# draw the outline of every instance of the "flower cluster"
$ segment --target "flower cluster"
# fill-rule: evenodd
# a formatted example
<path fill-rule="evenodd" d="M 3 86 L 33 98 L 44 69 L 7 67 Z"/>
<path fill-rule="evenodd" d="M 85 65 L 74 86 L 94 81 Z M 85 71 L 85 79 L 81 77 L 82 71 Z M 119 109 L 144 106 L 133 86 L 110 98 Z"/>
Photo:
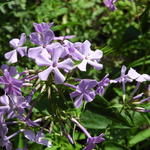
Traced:
<path fill-rule="evenodd" d="M 50 147 L 52 146 L 51 140 L 46 139 L 44 132 L 48 130 L 51 134 L 47 125 L 59 120 L 60 125 L 63 133 L 67 137 L 71 144 L 74 144 L 72 137 L 68 131 L 64 127 L 64 121 L 61 116 L 63 111 L 59 113 L 61 109 L 54 100 L 63 95 L 63 91 L 67 88 L 68 91 L 73 90 L 70 94 L 70 98 L 74 100 L 74 106 L 77 108 L 81 107 L 83 101 L 90 102 L 94 100 L 96 95 L 104 96 L 105 88 L 111 84 L 121 83 L 123 92 L 123 102 L 125 101 L 126 89 L 126 84 L 129 82 L 136 82 L 135 88 L 130 95 L 130 100 L 126 102 L 134 106 L 130 108 L 135 111 L 144 112 L 149 112 L 150 110 L 148 110 L 143 107 L 135 106 L 149 101 L 150 97 L 145 97 L 139 101 L 136 100 L 143 97 L 144 93 L 136 94 L 141 84 L 146 81 L 150 81 L 150 76 L 146 74 L 140 74 L 132 68 L 127 71 L 126 65 L 121 67 L 121 76 L 113 80 L 109 78 L 107 73 L 100 81 L 93 79 L 84 79 L 74 78 L 73 73 L 77 71 L 86 72 L 90 66 L 91 67 L 97 70 L 103 69 L 103 65 L 100 63 L 103 53 L 101 50 L 91 50 L 91 43 L 87 40 L 83 42 L 76 42 L 74 43 L 68 40 L 74 37 L 73 35 L 56 37 L 52 29 L 53 23 L 35 23 L 33 24 L 35 32 L 31 33 L 29 37 L 31 43 L 35 45 L 35 46 L 28 48 L 24 46 L 26 39 L 25 33 L 22 33 L 20 39 L 11 39 L 10 44 L 13 48 L 13 50 L 5 54 L 5 57 L 11 64 L 19 62 L 24 56 L 34 61 L 37 66 L 38 70 L 27 69 L 20 73 L 19 73 L 15 67 L 4 65 L 1 66 L 0 83 L 0 89 L 1 93 L 0 98 L 0 146 L 6 148 L 6 150 L 12 150 L 13 146 L 10 139 L 21 132 L 24 133 L 25 138 L 33 142 Z M 38 100 L 33 100 L 34 93 L 40 94 L 45 92 L 52 103 L 52 115 L 47 116 L 33 120 L 32 117 L 32 111 Z M 66 118 L 78 126 L 87 137 L 87 145 L 83 150 L 91 150 L 99 143 L 105 140 L 103 133 L 98 136 L 92 137 L 88 131 L 74 118 L 67 116 Z M 8 124 L 21 124 L 21 129 L 13 134 L 8 136 Z M 113 11 L 115 8 L 114 3 L 117 1 L 104 1 Z M 50 92 L 56 91 L 57 93 L 54 94 Z M 28 94 L 24 92 L 27 88 Z M 59 90 L 61 84 L 62 91 Z M 37 129 L 35 133 L 33 127 Z M 43 126 L 43 118 L 45 122 Z"/>

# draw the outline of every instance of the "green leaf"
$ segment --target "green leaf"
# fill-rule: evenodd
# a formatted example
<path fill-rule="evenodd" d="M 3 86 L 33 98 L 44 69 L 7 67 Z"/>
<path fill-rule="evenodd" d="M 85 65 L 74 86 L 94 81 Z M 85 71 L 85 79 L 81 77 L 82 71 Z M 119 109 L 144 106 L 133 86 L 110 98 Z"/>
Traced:
<path fill-rule="evenodd" d="M 86 128 L 97 129 L 104 129 L 109 125 L 113 122 L 112 121 L 104 116 L 100 115 L 101 114 L 94 113 L 90 111 L 87 110 L 81 114 L 81 118 L 80 118 L 82 123 Z"/>
<path fill-rule="evenodd" d="M 52 110 L 52 106 L 51 101 L 52 100 L 48 99 L 47 93 L 45 93 L 40 96 L 39 97 L 39 98 L 35 100 L 36 102 L 35 108 L 41 113 L 45 114 L 46 115 L 53 114 Z"/>
<path fill-rule="evenodd" d="M 126 119 L 120 114 L 118 110 L 114 108 L 110 108 L 111 105 L 110 104 L 106 99 L 100 96 L 96 96 L 96 97 L 93 102 L 87 104 L 86 106 L 86 110 L 91 111 L 93 113 L 95 113 L 103 116 L 117 123 L 122 123 L 120 124 L 125 125 L 130 126 Z"/>
<path fill-rule="evenodd" d="M 141 131 L 130 139 L 129 141 L 129 145 L 132 146 L 133 146 L 138 143 L 150 137 L 150 129 L 146 129 L 146 130 Z"/>

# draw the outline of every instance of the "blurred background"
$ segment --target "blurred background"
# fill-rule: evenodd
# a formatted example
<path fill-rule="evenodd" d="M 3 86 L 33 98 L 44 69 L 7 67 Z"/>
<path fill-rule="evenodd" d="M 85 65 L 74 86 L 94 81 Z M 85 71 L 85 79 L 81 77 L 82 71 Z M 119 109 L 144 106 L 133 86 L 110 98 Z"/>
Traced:
<path fill-rule="evenodd" d="M 150 74 L 150 3 L 146 0 L 135 0 L 137 1 L 119 0 L 116 4 L 117 10 L 113 12 L 105 7 L 102 0 L 0 0 L 0 60 L 0 65 L 5 62 L 4 55 L 5 52 L 12 50 L 8 42 L 13 38 L 19 38 L 21 33 L 25 32 L 28 35 L 34 31 L 32 23 L 50 22 L 54 22 L 54 26 L 52 28 L 56 36 L 67 35 L 76 35 L 72 42 L 88 40 L 92 43 L 92 49 L 100 49 L 104 52 L 104 56 L 102 62 L 104 65 L 104 70 L 102 73 L 91 69 L 88 73 L 81 73 L 82 78 L 89 76 L 93 76 L 93 78 L 99 79 L 107 73 L 113 78 L 117 77 L 120 73 L 120 69 L 122 65 L 126 65 L 128 67 L 134 67 L 138 72 Z M 104 145 L 104 150 L 119 150 L 130 149 L 129 146 L 125 146 L 127 141 L 128 136 L 137 134 L 139 129 L 137 128 L 131 131 L 127 130 L 122 130 L 112 131 L 113 139 Z M 52 150 L 58 149 L 63 150 L 70 149 L 65 139 L 56 137 L 54 146 Z M 149 150 L 150 145 L 147 138 L 143 143 L 135 142 L 132 143 L 132 150 Z M 117 98 L 112 93 L 111 89 L 109 89 L 107 98 Z M 116 88 L 112 90 L 119 96 L 122 89 Z M 39 147 L 33 145 L 32 149 L 39 150 L 43 148 Z M 60 148 L 57 143 L 64 146 Z M 118 140 L 122 139 L 119 146 Z M 23 67 L 26 62 L 22 62 Z M 31 45 L 28 41 L 27 46 Z M 143 122 L 145 120 L 139 120 Z"/>

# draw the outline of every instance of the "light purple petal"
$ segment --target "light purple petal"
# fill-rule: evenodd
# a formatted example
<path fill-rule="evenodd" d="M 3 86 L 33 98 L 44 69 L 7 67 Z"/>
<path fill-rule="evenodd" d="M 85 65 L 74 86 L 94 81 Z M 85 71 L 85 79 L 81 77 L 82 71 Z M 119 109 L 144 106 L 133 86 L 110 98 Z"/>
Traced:
<path fill-rule="evenodd" d="M 146 81 L 145 78 L 141 75 L 135 80 L 138 82 L 142 82 Z"/>
<path fill-rule="evenodd" d="M 60 72 L 58 68 L 54 68 L 53 72 L 54 70 L 54 79 L 56 84 L 62 84 L 65 80 L 65 79 L 64 75 Z"/>
<path fill-rule="evenodd" d="M 39 24 L 37 23 L 33 23 L 33 25 L 35 29 L 36 32 L 41 32 L 41 33 L 46 31 L 51 29 L 48 29 L 54 24 L 52 23 L 47 23 L 43 22 Z"/>
<path fill-rule="evenodd" d="M 146 74 L 142 74 L 141 76 L 147 81 L 150 81 L 150 76 Z"/>
<path fill-rule="evenodd" d="M 93 100 L 95 96 L 95 92 L 93 91 L 92 91 L 87 94 L 85 92 L 84 97 L 84 99 L 88 102 L 94 101 Z"/>
<path fill-rule="evenodd" d="M 63 53 L 64 52 L 64 48 L 60 47 L 56 48 L 58 49 L 53 49 L 52 56 L 52 61 L 56 63 L 57 63 L 59 59 Z"/>
<path fill-rule="evenodd" d="M 34 44 L 38 45 L 42 45 L 43 43 L 41 37 L 42 36 L 38 33 L 36 32 L 34 32 L 30 34 L 30 41 Z"/>
<path fill-rule="evenodd" d="M 11 47 L 13 47 L 15 50 L 19 45 L 18 46 L 19 42 L 19 39 L 15 38 L 17 39 L 12 39 L 9 43 Z"/>
<path fill-rule="evenodd" d="M 59 63 L 58 62 L 58 66 L 57 64 L 58 68 L 60 68 L 70 70 L 74 69 L 73 68 L 73 61 L 69 58 L 65 60 Z"/>
<path fill-rule="evenodd" d="M 87 56 L 91 51 L 90 47 L 91 45 L 91 43 L 87 40 L 83 42 L 82 45 L 79 50 L 83 55 Z"/>
<path fill-rule="evenodd" d="M 52 67 L 50 67 L 45 70 L 39 73 L 38 74 L 39 78 L 44 81 L 46 81 L 47 80 L 49 75 L 52 70 Z"/>
<path fill-rule="evenodd" d="M 43 41 L 42 42 L 44 46 L 48 45 L 54 38 L 54 34 L 53 31 L 49 30 L 47 31 L 46 31 L 42 33 L 42 36 L 43 40 L 42 38 Z"/>
<path fill-rule="evenodd" d="M 125 73 L 127 69 L 125 65 L 123 65 L 121 69 L 121 75 L 125 75 Z"/>
<path fill-rule="evenodd" d="M 25 33 L 22 33 L 19 41 L 18 46 L 22 46 L 25 42 L 26 41 L 26 37 Z"/>
<path fill-rule="evenodd" d="M 5 55 L 4 55 L 7 60 L 8 58 L 8 62 L 11 63 L 16 63 L 17 61 L 17 51 L 16 50 L 12 50 L 12 51 L 5 53 Z"/>
<path fill-rule="evenodd" d="M 75 100 L 74 105 L 77 109 L 78 108 L 82 105 L 83 95 L 78 96 Z"/>
<path fill-rule="evenodd" d="M 43 48 L 41 46 L 39 47 L 30 48 L 28 51 L 28 57 L 34 59 L 42 52 Z"/>
<path fill-rule="evenodd" d="M 90 143 L 82 150 L 91 150 L 96 146 L 94 145 L 96 144 Z"/>
<path fill-rule="evenodd" d="M 127 77 L 131 77 L 130 78 L 135 80 L 136 79 L 140 76 L 140 74 L 136 72 L 137 71 L 132 68 L 129 69 L 131 70 L 129 70 L 127 75 L 129 76 Z"/>
<path fill-rule="evenodd" d="M 82 94 L 80 91 L 75 91 L 71 93 L 70 92 L 70 97 L 73 98 L 74 98 Z"/>
<path fill-rule="evenodd" d="M 25 130 L 24 133 L 25 137 L 30 140 L 30 141 L 35 142 L 35 133 L 31 130 Z"/>
<path fill-rule="evenodd" d="M 36 142 L 40 144 L 44 145 L 48 147 L 51 147 L 52 145 L 52 143 L 48 140 L 43 138 L 45 137 L 43 133 L 42 132 L 38 132 L 36 136 Z"/>
<path fill-rule="evenodd" d="M 52 65 L 52 61 L 46 56 L 44 56 L 44 52 L 43 54 L 37 56 L 35 60 L 37 65 L 42 66 L 48 66 Z"/>
<path fill-rule="evenodd" d="M 21 56 L 22 57 L 26 55 L 27 53 L 27 47 L 20 47 L 16 49 L 17 51 Z"/>
<path fill-rule="evenodd" d="M 103 69 L 103 65 L 98 63 L 99 62 L 88 60 L 88 64 L 92 65 L 96 70 L 100 70 Z"/>
<path fill-rule="evenodd" d="M 16 67 L 13 66 L 9 67 L 8 65 L 4 64 L 1 66 L 1 68 L 4 73 L 4 70 L 8 70 L 8 72 L 9 72 L 11 76 L 15 76 L 18 72 L 17 73 Z"/>
<path fill-rule="evenodd" d="M 95 60 L 99 61 L 102 57 L 103 56 L 103 52 L 101 50 L 97 50 L 92 53 L 94 54 L 91 54 L 88 58 L 91 60 Z"/>
<path fill-rule="evenodd" d="M 86 71 L 87 61 L 88 60 L 84 59 L 82 61 L 78 66 L 79 70 L 84 71 Z"/>

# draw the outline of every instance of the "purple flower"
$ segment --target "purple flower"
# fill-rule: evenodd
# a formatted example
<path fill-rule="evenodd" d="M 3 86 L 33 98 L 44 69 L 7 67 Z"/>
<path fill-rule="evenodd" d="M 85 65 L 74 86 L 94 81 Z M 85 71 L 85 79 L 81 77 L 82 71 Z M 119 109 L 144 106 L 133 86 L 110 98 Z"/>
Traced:
<path fill-rule="evenodd" d="M 78 44 L 78 50 L 82 55 L 82 60 L 81 58 L 82 62 L 78 65 L 78 68 L 82 71 L 86 71 L 86 67 L 88 63 L 89 64 L 95 68 L 95 69 L 100 70 L 103 68 L 103 65 L 98 63 L 103 55 L 102 51 L 99 50 L 93 51 L 90 49 L 91 44 L 87 39 L 86 41 L 81 44 L 82 43 L 76 43 L 77 46 Z"/>
<path fill-rule="evenodd" d="M 50 141 L 46 139 L 44 139 L 45 137 L 43 133 L 41 131 L 36 134 L 31 130 L 25 130 L 24 133 L 25 137 L 31 141 L 33 142 L 37 142 L 36 143 L 44 145 L 48 147 L 51 147 L 52 145 Z"/>
<path fill-rule="evenodd" d="M 22 33 L 20 39 L 13 39 L 9 42 L 10 44 L 10 45 L 15 49 L 11 51 L 6 53 L 5 56 L 6 59 L 8 59 L 8 62 L 13 63 L 17 62 L 18 61 L 17 56 L 17 51 L 19 53 L 21 57 L 25 56 L 27 51 L 27 47 L 22 47 L 26 40 L 26 36 L 25 33 Z"/>
<path fill-rule="evenodd" d="M 91 88 L 93 88 L 97 85 L 97 81 L 88 79 L 84 79 L 80 81 L 79 85 L 78 85 L 75 87 L 76 91 L 75 91 L 70 94 L 71 98 L 75 98 L 75 102 L 74 103 L 75 107 L 77 107 L 77 108 L 81 106 L 83 99 L 88 102 L 94 101 L 92 100 L 94 99 L 96 94 L 95 95 L 95 91 Z"/>
<path fill-rule="evenodd" d="M 88 137 L 87 142 L 87 146 L 82 150 L 93 150 L 91 149 L 95 148 L 96 144 L 103 142 L 105 139 L 103 138 L 104 134 L 103 133 L 98 136 L 94 137 Z"/>
<path fill-rule="evenodd" d="M 34 44 L 39 45 L 45 47 L 47 46 L 45 45 L 47 45 L 53 40 L 54 36 L 54 34 L 52 30 L 48 30 L 46 31 L 41 33 L 35 32 L 31 33 L 30 38 L 31 42 Z"/>
<path fill-rule="evenodd" d="M 121 69 L 121 76 L 113 80 L 110 80 L 110 83 L 119 83 L 117 82 L 122 83 L 122 88 L 124 96 L 125 94 L 125 86 L 126 82 L 130 82 L 134 81 L 127 76 L 129 75 L 126 75 L 126 70 L 127 70 L 126 66 L 123 65 Z"/>
<path fill-rule="evenodd" d="M 146 81 L 150 81 L 150 76 L 146 74 L 142 74 L 142 75 L 136 72 L 137 71 L 132 68 L 129 68 L 131 69 L 127 72 L 129 73 L 127 74 L 130 79 L 135 80 L 138 82 L 141 82 L 139 83 Z"/>
<path fill-rule="evenodd" d="M 14 72 L 8 72 L 8 71 L 6 68 L 3 73 L 3 76 L 0 76 L 0 84 L 4 85 L 4 89 L 7 94 L 12 95 L 21 95 L 21 88 L 23 84 L 23 81 L 21 80 L 16 79 L 11 76 L 12 74 L 13 76 Z"/>
<path fill-rule="evenodd" d="M 12 150 L 12 145 L 6 135 L 8 133 L 8 129 L 4 119 L 3 113 L 0 112 L 0 146 L 7 148 L 5 149 L 8 150 Z"/>
<path fill-rule="evenodd" d="M 75 44 L 67 40 L 64 41 L 64 46 L 65 50 L 63 56 L 63 57 L 67 56 L 71 56 L 72 59 L 77 60 L 78 60 L 78 61 L 83 59 L 83 56 L 82 55 L 78 50 Z"/>
<path fill-rule="evenodd" d="M 49 30 L 49 27 L 50 29 L 53 25 L 53 23 L 46 23 L 42 22 L 42 23 L 37 24 L 39 23 L 33 23 L 33 25 L 35 29 L 35 31 L 41 33 Z"/>
<path fill-rule="evenodd" d="M 71 118 L 71 121 L 77 125 L 83 132 L 88 138 L 87 141 L 87 146 L 82 150 L 92 150 L 95 146 L 96 144 L 100 143 L 106 139 L 103 138 L 104 134 L 103 133 L 98 136 L 94 137 L 91 137 L 90 133 L 75 119 L 73 118 Z"/>
<path fill-rule="evenodd" d="M 34 25 L 36 32 L 31 33 L 30 37 L 30 41 L 34 44 L 38 45 L 39 47 L 30 48 L 28 52 L 28 57 L 31 58 L 35 59 L 39 54 L 44 53 L 46 55 L 48 55 L 47 48 L 46 50 L 47 45 L 51 43 L 51 42 L 54 38 L 54 32 L 50 29 L 48 29 L 52 26 L 52 22 L 51 24 L 43 23 L 40 24 L 34 23 Z"/>
<path fill-rule="evenodd" d="M 97 85 L 96 92 L 97 94 L 102 95 L 104 94 L 104 87 L 108 86 L 110 81 L 108 77 L 108 73 L 100 82 L 99 81 Z"/>
<path fill-rule="evenodd" d="M 104 3 L 106 7 L 107 7 L 112 11 L 113 11 L 117 8 L 116 7 L 114 4 L 117 0 L 104 0 Z"/>
<path fill-rule="evenodd" d="M 38 74 L 40 79 L 45 81 L 46 80 L 47 80 L 50 73 L 53 72 L 54 74 L 54 79 L 56 84 L 60 84 L 64 82 L 65 81 L 65 77 L 64 76 L 60 71 L 59 69 L 68 70 L 68 71 L 73 69 L 73 61 L 69 58 L 63 61 L 59 62 L 59 59 L 64 51 L 62 50 L 64 49 L 59 48 L 56 50 L 57 49 L 52 49 L 51 53 L 52 59 L 51 61 L 48 57 L 47 57 L 43 55 L 42 54 L 37 57 L 36 60 L 37 65 L 42 66 L 48 66 L 48 68 L 47 69 L 43 71 Z"/>

